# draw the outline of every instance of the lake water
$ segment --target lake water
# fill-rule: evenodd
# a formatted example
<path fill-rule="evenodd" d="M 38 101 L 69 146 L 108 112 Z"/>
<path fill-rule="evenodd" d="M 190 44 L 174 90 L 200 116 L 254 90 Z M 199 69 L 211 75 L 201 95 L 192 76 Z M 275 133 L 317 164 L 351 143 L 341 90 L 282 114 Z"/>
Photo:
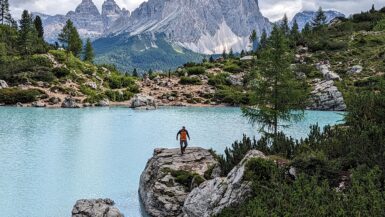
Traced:
<path fill-rule="evenodd" d="M 153 111 L 139 111 L 126 108 L 96 108 L 72 110 L 0 107 L 0 204 L 1 216 L 8 217 L 63 217 L 70 216 L 72 208 L 77 199 L 88 198 L 110 198 L 115 200 L 119 209 L 128 217 L 138 217 L 142 216 L 137 192 L 140 175 L 147 161 L 152 155 L 154 147 L 165 147 L 170 148 L 179 146 L 175 139 L 176 133 L 183 124 L 187 127 L 191 136 L 191 145 L 212 148 L 220 153 L 234 141 L 241 139 L 244 133 L 250 136 L 258 135 L 257 131 L 241 115 L 240 108 L 165 108 Z M 305 120 L 292 126 L 285 130 L 288 134 L 297 138 L 305 136 L 309 131 L 309 126 L 316 123 L 322 126 L 329 124 L 334 124 L 343 118 L 340 113 L 328 112 L 307 111 Z"/>

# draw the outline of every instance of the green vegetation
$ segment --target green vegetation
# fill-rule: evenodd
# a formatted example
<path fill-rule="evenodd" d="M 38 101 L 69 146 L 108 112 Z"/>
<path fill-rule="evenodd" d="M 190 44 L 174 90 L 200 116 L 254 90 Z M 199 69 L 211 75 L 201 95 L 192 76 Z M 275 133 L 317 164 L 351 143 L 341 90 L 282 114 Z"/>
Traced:
<path fill-rule="evenodd" d="M 30 103 L 35 101 L 39 98 L 44 97 L 44 92 L 41 91 L 37 89 L 28 90 L 24 90 L 16 88 L 7 88 L 5 89 L 0 89 L 0 103 L 3 103 L 7 105 L 13 105 L 17 103 Z"/>
<path fill-rule="evenodd" d="M 166 174 L 170 173 L 169 174 L 174 177 L 176 182 L 182 185 L 186 188 L 190 190 L 191 190 L 191 187 L 195 185 L 200 185 L 201 183 L 205 181 L 205 179 L 201 176 L 199 174 L 193 173 L 187 171 L 181 170 L 173 170 L 169 168 L 164 168 L 163 171 Z"/>
<path fill-rule="evenodd" d="M 201 84 L 201 80 L 199 78 L 195 77 L 181 77 L 180 82 L 180 84 L 185 85 L 197 85 Z"/>

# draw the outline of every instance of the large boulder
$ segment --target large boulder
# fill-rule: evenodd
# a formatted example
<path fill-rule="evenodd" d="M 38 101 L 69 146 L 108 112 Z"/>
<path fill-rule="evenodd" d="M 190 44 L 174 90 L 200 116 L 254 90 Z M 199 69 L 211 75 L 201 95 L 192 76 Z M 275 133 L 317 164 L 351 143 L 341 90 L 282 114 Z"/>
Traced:
<path fill-rule="evenodd" d="M 246 155 L 239 165 L 238 165 L 229 173 L 227 177 L 218 177 L 208 181 L 206 181 L 192 191 L 186 199 L 183 207 L 184 217 L 208 217 L 217 215 L 225 208 L 237 205 L 245 201 L 249 197 L 251 196 L 251 182 L 244 180 L 245 166 L 249 159 L 256 158 L 262 158 L 266 159 L 266 157 L 262 152 L 255 150 L 251 150 Z"/>
<path fill-rule="evenodd" d="M 148 162 L 145 169 L 142 174 L 140 180 L 139 194 L 146 211 L 150 216 L 161 217 L 167 216 L 172 217 L 181 216 L 184 202 L 191 189 L 197 186 L 203 181 L 204 174 L 217 164 L 215 157 L 208 150 L 200 148 L 187 148 L 185 154 L 181 155 L 180 149 L 156 149 L 153 156 Z"/>
<path fill-rule="evenodd" d="M 313 90 L 311 93 L 310 105 L 307 109 L 315 110 L 336 111 L 345 111 L 346 109 L 346 105 L 342 94 L 335 85 L 333 80 L 328 80 L 330 81 L 316 79 L 313 83 Z"/>
<path fill-rule="evenodd" d="M 61 106 L 63 108 L 80 108 L 81 106 L 77 101 L 75 98 L 70 97 L 66 97 Z"/>
<path fill-rule="evenodd" d="M 131 108 L 139 108 L 143 107 L 148 108 L 156 108 L 157 105 L 156 104 L 154 97 L 138 94 L 134 96 L 131 102 Z"/>
<path fill-rule="evenodd" d="M 84 200 L 78 200 L 74 206 L 72 212 L 72 217 L 124 217 L 124 215 L 115 207 L 114 206 L 114 201 L 110 199 L 100 199 L 86 200 L 82 199 Z"/>
<path fill-rule="evenodd" d="M 45 104 L 41 102 L 34 102 L 31 104 L 32 106 L 33 107 L 39 108 L 46 107 L 46 104 Z"/>
<path fill-rule="evenodd" d="M 7 88 L 8 88 L 8 84 L 3 80 L 0 80 L 0 89 Z"/>
<path fill-rule="evenodd" d="M 100 100 L 97 105 L 98 106 L 103 107 L 107 107 L 111 104 L 110 103 L 108 99 L 102 99 L 104 100 Z"/>

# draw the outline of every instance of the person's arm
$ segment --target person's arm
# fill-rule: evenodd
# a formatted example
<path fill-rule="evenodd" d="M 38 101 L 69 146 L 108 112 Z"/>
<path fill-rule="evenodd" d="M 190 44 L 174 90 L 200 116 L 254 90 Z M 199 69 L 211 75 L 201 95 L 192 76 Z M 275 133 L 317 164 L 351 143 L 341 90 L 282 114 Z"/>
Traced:
<path fill-rule="evenodd" d="M 186 129 L 186 133 L 189 140 L 190 140 L 190 137 L 188 131 Z"/>
<path fill-rule="evenodd" d="M 176 136 L 176 140 L 178 140 L 178 136 L 180 135 L 181 131 L 179 131 Z"/>

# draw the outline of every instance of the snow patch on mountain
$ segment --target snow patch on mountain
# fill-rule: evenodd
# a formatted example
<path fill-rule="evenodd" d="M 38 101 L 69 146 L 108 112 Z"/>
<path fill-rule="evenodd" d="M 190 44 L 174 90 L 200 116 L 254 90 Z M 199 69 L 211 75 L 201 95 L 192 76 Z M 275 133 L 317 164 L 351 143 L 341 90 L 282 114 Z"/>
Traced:
<path fill-rule="evenodd" d="M 206 33 L 201 36 L 198 41 L 194 43 L 195 42 L 180 43 L 180 45 L 193 51 L 199 53 L 211 54 L 215 54 L 221 53 L 224 51 L 228 52 L 231 48 L 236 51 L 240 51 L 245 49 L 250 46 L 250 43 L 248 37 L 241 37 L 235 34 L 227 24 L 224 20 L 219 26 L 219 28 L 214 35 L 210 35 L 210 33 Z"/>

